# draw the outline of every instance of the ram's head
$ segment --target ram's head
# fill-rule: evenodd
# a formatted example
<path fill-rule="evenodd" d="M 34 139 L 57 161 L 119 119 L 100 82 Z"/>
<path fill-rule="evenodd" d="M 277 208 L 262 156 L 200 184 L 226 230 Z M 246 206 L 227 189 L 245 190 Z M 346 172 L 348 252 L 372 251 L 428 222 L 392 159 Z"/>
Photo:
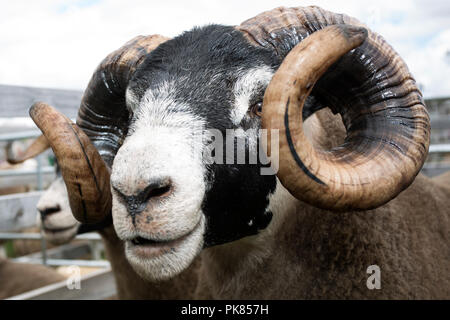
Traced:
<path fill-rule="evenodd" d="M 370 209 L 386 203 L 410 184 L 421 167 L 427 152 L 429 136 L 429 122 L 420 94 L 405 64 L 382 38 L 364 28 L 354 19 L 312 7 L 290 9 L 280 8 L 262 14 L 236 27 L 213 25 L 194 29 L 170 40 L 160 36 L 137 37 L 107 57 L 96 70 L 83 97 L 76 125 L 44 103 L 33 106 L 30 113 L 51 144 L 60 163 L 74 216 L 83 223 L 98 223 L 112 218 L 118 237 L 126 242 L 126 255 L 133 267 L 143 276 L 152 279 L 165 279 L 173 276 L 186 268 L 204 247 L 225 243 L 256 234 L 270 224 L 269 196 L 276 189 L 277 179 L 297 198 L 319 207 L 333 210 Z M 341 115 L 348 134 L 344 144 L 331 150 L 320 150 L 313 147 L 304 134 L 301 120 L 324 106 Z M 267 144 L 264 149 L 259 148 L 260 126 L 268 130 Z M 268 173 L 263 150 L 270 151 L 272 166 L 277 175 Z M 246 155 L 243 165 L 239 160 L 240 147 Z M 238 139 L 226 139 L 233 133 Z"/>

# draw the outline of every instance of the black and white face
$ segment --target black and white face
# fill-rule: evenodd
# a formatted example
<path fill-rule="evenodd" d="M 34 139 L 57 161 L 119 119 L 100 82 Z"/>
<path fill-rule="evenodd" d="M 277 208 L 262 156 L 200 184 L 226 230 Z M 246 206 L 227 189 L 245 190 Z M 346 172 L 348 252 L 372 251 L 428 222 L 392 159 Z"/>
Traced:
<path fill-rule="evenodd" d="M 126 244 L 126 256 L 137 272 L 147 279 L 158 280 L 170 278 L 187 268 L 204 247 L 227 243 L 257 233 L 268 226 L 272 217 L 269 207 L 269 197 L 276 188 L 276 176 L 260 173 L 264 162 L 259 147 L 260 110 L 264 92 L 279 62 L 271 52 L 250 45 L 240 32 L 228 27 L 214 25 L 193 30 L 164 43 L 151 53 L 136 72 L 127 90 L 126 100 L 131 116 L 129 131 L 113 162 L 111 180 L 113 203 L 113 224 L 118 235 Z"/>

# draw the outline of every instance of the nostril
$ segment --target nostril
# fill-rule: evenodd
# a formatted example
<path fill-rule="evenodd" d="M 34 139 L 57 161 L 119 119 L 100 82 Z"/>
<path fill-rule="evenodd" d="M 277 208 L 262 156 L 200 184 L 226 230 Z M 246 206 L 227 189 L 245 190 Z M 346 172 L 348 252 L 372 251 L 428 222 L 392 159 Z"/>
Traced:
<path fill-rule="evenodd" d="M 123 191 L 119 188 L 112 184 L 112 188 L 120 198 L 126 202 L 145 202 L 149 200 L 154 197 L 157 197 L 167 195 L 172 191 L 172 184 L 170 178 L 161 179 L 155 180 L 148 184 L 145 188 L 136 190 L 132 195 L 128 195 Z"/>
<path fill-rule="evenodd" d="M 151 182 L 147 187 L 138 194 L 138 198 L 139 198 L 144 201 L 148 201 L 152 198 L 154 198 L 167 195 L 171 192 L 172 188 L 172 184 L 170 179 L 166 178 Z"/>
<path fill-rule="evenodd" d="M 40 211 L 41 218 L 44 218 L 49 215 L 61 211 L 61 209 L 59 205 L 56 205 L 52 207 L 47 207 L 38 209 L 39 213 Z"/>
<path fill-rule="evenodd" d="M 122 190 L 113 185 L 112 184 L 112 188 L 115 192 L 118 197 L 119 201 L 126 206 L 128 211 L 133 217 L 141 212 L 145 210 L 150 200 L 160 197 L 167 196 L 172 193 L 173 189 L 173 184 L 169 178 L 161 178 L 159 179 L 153 179 L 145 188 L 136 190 L 134 194 L 130 195 L 126 195 Z"/>

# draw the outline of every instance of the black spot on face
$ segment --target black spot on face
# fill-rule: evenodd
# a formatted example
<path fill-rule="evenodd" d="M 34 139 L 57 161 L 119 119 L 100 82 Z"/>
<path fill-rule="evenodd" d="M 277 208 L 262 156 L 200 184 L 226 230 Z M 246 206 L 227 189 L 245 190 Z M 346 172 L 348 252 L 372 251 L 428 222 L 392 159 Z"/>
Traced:
<path fill-rule="evenodd" d="M 215 165 L 209 170 L 209 174 L 214 176 L 212 183 L 212 188 L 207 192 L 205 200 L 203 204 L 203 210 L 207 217 L 207 227 L 205 235 L 205 245 L 210 246 L 224 243 L 239 239 L 245 236 L 257 234 L 259 230 L 265 229 L 272 219 L 272 214 L 265 211 L 269 203 L 268 196 L 275 190 L 276 182 L 275 176 L 264 176 L 260 175 L 260 165 L 225 165 Z"/>

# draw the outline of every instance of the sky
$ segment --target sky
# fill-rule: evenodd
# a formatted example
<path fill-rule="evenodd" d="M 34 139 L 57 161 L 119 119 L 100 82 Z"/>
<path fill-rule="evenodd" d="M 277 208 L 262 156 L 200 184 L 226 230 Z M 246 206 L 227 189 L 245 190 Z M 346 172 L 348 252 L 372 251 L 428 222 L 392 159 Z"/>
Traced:
<path fill-rule="evenodd" d="M 450 0 L 319 0 L 315 1 L 297 0 L 259 0 L 255 1 L 235 0 L 220 1 L 212 0 L 129 0 L 125 1 L 113 0 L 0 0 L 0 84 L 6 84 L 84 90 L 95 68 L 106 55 L 137 35 L 160 34 L 172 37 L 192 28 L 210 23 L 235 25 L 262 12 L 280 6 L 286 7 L 316 5 L 328 10 L 347 14 L 357 18 L 374 31 L 382 35 L 405 60 L 427 98 L 445 96 L 450 96 L 450 41 Z"/>

